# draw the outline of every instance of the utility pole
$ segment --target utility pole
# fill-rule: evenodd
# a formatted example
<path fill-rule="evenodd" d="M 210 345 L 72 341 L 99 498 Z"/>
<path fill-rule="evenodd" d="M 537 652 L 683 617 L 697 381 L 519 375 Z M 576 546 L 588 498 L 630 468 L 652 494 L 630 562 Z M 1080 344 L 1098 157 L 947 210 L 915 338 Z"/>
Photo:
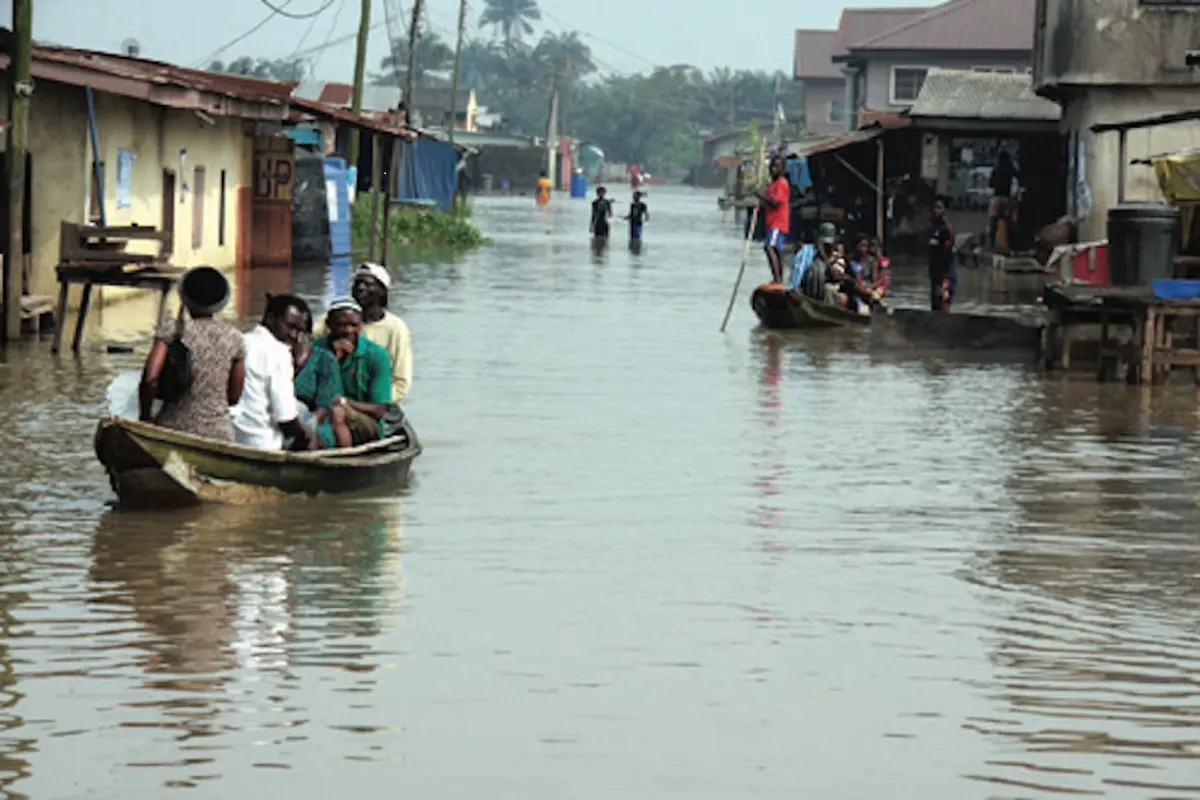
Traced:
<path fill-rule="evenodd" d="M 361 113 L 365 66 L 370 26 L 370 17 L 372 0 L 361 0 L 360 18 L 357 39 L 351 106 L 351 110 L 356 114 Z M 360 133 L 357 127 L 351 127 L 350 142 L 349 165 L 356 167 L 358 163 L 360 148 Z"/>
<path fill-rule="evenodd" d="M 451 123 L 449 129 L 449 140 L 452 145 L 455 140 L 455 132 L 457 120 L 457 106 L 460 76 L 462 47 L 464 38 L 467 4 L 467 0 L 460 0 L 456 42 L 451 91 Z"/>
<path fill-rule="evenodd" d="M 567 69 L 568 61 L 565 55 L 560 55 L 557 61 L 550 97 L 550 102 L 547 127 L 547 176 L 554 187 L 555 182 L 558 141 L 557 132 L 560 97 L 560 89 L 563 77 Z"/>
<path fill-rule="evenodd" d="M 417 65 L 417 50 L 419 43 L 419 23 L 423 0 L 414 0 L 408 40 L 408 61 L 405 93 L 403 98 L 407 111 L 409 124 L 419 124 L 419 120 L 415 106 L 415 84 Z"/>
<path fill-rule="evenodd" d="M 28 148 L 30 98 L 33 90 L 31 79 L 32 45 L 32 0 L 12 0 L 13 32 L 10 63 L 8 71 L 9 116 L 10 123 L 6 155 L 8 196 L 4 259 L 3 291 L 4 307 L 3 333 L 5 341 L 14 341 L 20 338 L 23 259 L 23 236 L 26 160 Z M 60 319 L 56 323 L 61 327 L 65 321 Z"/>
<path fill-rule="evenodd" d="M 773 104 L 772 114 L 773 120 L 773 142 L 777 144 L 780 139 L 780 114 L 781 76 L 777 73 L 774 81 Z"/>

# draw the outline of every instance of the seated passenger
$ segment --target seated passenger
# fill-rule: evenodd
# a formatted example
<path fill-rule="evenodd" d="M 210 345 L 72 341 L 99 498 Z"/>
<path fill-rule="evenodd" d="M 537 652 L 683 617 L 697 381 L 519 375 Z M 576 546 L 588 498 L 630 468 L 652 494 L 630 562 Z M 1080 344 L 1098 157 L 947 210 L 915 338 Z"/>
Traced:
<path fill-rule="evenodd" d="M 343 448 L 379 440 L 383 434 L 383 420 L 388 413 L 392 395 L 392 370 L 387 350 L 360 335 L 363 323 L 361 307 L 353 299 L 341 299 L 331 305 L 326 318 L 327 335 L 313 345 L 331 352 L 338 362 L 344 393 L 332 400 L 331 419 L 336 446 Z"/>
<path fill-rule="evenodd" d="M 836 243 L 836 230 L 831 223 L 822 223 L 818 230 L 816 252 L 801 284 L 803 293 L 809 297 L 818 300 L 825 300 L 826 294 L 826 288 L 834 260 L 834 247 Z"/>
<path fill-rule="evenodd" d="M 296 397 L 312 416 L 312 423 L 321 448 L 332 448 L 337 446 L 332 423 L 332 411 L 334 399 L 344 394 L 338 361 L 330 350 L 313 347 L 311 335 L 313 327 L 311 313 L 306 313 L 306 334 L 299 336 L 293 348 L 293 358 L 295 374 L 294 383 Z"/>
<path fill-rule="evenodd" d="M 852 278 L 845 290 L 850 302 L 851 310 L 863 312 L 864 308 L 869 309 L 876 302 L 873 296 L 878 268 L 876 260 L 870 253 L 870 240 L 864 233 L 856 236 L 854 256 L 850 263 L 850 273 Z"/>
<path fill-rule="evenodd" d="M 872 295 L 877 303 L 887 296 L 890 280 L 890 259 L 883 253 L 881 243 L 878 237 L 871 237 L 870 242 L 870 252 L 876 262 L 876 278 L 872 286 Z"/>
<path fill-rule="evenodd" d="M 307 303 L 292 295 L 270 295 L 260 324 L 244 335 L 245 349 L 245 377 L 243 393 L 232 416 L 236 442 L 254 448 L 281 450 L 286 436 L 303 443 L 305 449 L 317 449 L 318 443 L 314 433 L 299 422 L 297 402 L 293 383 L 294 371 L 291 347 L 306 327 Z"/>
<path fill-rule="evenodd" d="M 181 310 L 178 319 L 164 320 L 155 334 L 155 340 L 145 364 L 139 390 L 139 419 L 188 434 L 228 442 L 236 440 L 230 420 L 230 407 L 238 403 L 243 391 L 244 340 L 237 328 L 214 318 L 227 304 L 231 295 L 229 283 L 222 273 L 213 267 L 201 266 L 187 271 L 180 280 L 178 291 L 187 316 Z M 190 383 L 179 373 L 179 363 L 167 358 L 174 340 L 181 340 L 190 354 Z M 156 415 L 152 413 L 155 399 L 163 399 L 163 405 Z"/>

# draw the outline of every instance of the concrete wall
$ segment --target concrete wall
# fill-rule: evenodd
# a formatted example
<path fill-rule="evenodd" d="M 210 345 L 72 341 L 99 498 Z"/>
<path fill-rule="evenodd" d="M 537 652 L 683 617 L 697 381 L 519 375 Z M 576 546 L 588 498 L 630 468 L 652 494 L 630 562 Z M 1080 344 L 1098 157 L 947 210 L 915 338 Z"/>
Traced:
<path fill-rule="evenodd" d="M 803 81 L 805 126 L 810 133 L 821 135 L 836 135 L 844 132 L 846 124 L 844 116 L 841 121 L 829 122 L 830 104 L 835 101 L 845 101 L 845 88 L 843 80 L 815 80 L 809 79 Z"/>
<path fill-rule="evenodd" d="M 1080 221 L 1079 234 L 1082 241 L 1106 238 L 1106 211 L 1117 203 L 1118 176 L 1120 169 L 1117 133 L 1091 134 L 1089 129 L 1091 125 L 1124 121 L 1177 111 L 1193 110 L 1200 107 L 1200 87 L 1163 87 L 1151 89 L 1131 86 L 1127 87 L 1097 88 L 1074 92 L 1065 97 L 1063 132 L 1077 132 L 1083 145 L 1087 184 L 1091 194 L 1092 208 Z M 1200 145 L 1200 127 L 1193 122 L 1129 131 L 1127 142 L 1127 158 L 1131 160 Z M 1124 165 L 1126 177 L 1126 201 L 1164 202 L 1152 169 L 1141 165 L 1132 166 Z"/>
<path fill-rule="evenodd" d="M 1185 65 L 1185 53 L 1200 46 L 1200 6 L 1168 8 L 1142 5 L 1138 0 L 1039 0 L 1035 50 L 1035 86 L 1042 87 L 1067 84 L 1082 85 L 1178 85 L 1200 83 L 1200 74 Z"/>
<path fill-rule="evenodd" d="M 897 66 L 916 67 L 937 67 L 957 69 L 969 69 L 977 67 L 990 67 L 1013 68 L 1021 72 L 1032 66 L 1032 57 L 1029 53 L 1016 56 L 1009 54 L 952 55 L 930 53 L 924 54 L 915 53 L 908 55 L 872 58 L 865 62 L 865 97 L 859 97 L 859 104 L 875 110 L 898 109 L 910 107 L 912 102 L 893 103 L 891 97 L 892 69 Z"/>
<path fill-rule="evenodd" d="M 239 202 L 248 202 L 251 191 L 253 144 L 243 131 L 243 121 L 216 117 L 211 125 L 190 112 L 163 109 L 123 97 L 95 93 L 95 106 L 104 182 L 104 204 L 109 225 L 141 224 L 158 227 L 162 219 L 163 167 L 179 171 L 179 148 L 187 148 L 186 183 L 193 185 L 196 165 L 206 167 L 203 236 L 199 247 L 191 246 L 195 192 L 181 192 L 177 197 L 174 253 L 170 262 L 183 267 L 205 263 L 232 270 L 237 260 Z M 92 157 L 84 89 L 46 81 L 38 83 L 31 114 L 30 145 L 33 162 L 31 274 L 31 294 L 55 295 L 57 290 L 56 269 L 60 254 L 60 227 L 62 222 L 86 223 L 92 187 Z M 124 147 L 135 154 L 130 207 L 117 208 L 117 151 Z M 220 243 L 221 169 L 226 171 L 224 244 Z M 7 108 L 7 98 L 0 95 L 0 108 Z M 121 290 L 107 290 L 107 295 L 120 296 Z"/>

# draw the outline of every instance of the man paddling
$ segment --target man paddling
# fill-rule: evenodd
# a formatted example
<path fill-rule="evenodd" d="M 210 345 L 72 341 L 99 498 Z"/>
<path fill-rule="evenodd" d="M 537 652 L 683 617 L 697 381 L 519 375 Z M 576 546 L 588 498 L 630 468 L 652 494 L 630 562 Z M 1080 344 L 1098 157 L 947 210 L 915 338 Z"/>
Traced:
<path fill-rule="evenodd" d="M 782 159 L 777 156 L 771 158 L 769 165 L 770 183 L 765 191 L 755 193 L 765 211 L 766 238 L 763 243 L 774 284 L 781 284 L 783 279 L 783 247 L 790 230 L 790 186 L 785 174 L 785 168 Z"/>

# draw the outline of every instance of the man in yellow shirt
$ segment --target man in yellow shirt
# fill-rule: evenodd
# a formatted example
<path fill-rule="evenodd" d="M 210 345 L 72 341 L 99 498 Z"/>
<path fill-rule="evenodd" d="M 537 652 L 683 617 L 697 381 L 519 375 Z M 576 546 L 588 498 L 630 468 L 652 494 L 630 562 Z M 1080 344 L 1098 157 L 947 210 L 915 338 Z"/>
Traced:
<path fill-rule="evenodd" d="M 391 282 L 391 278 L 385 267 L 372 263 L 363 263 L 356 271 L 352 287 L 352 295 L 362 309 L 362 322 L 361 335 L 386 350 L 390 358 L 392 374 L 392 403 L 401 404 L 411 389 L 413 374 L 413 361 L 410 330 L 400 317 L 386 310 Z"/>
<path fill-rule="evenodd" d="M 546 171 L 542 171 L 537 182 L 537 204 L 540 206 L 547 206 L 550 202 L 552 186 L 552 182 L 548 177 Z"/>

